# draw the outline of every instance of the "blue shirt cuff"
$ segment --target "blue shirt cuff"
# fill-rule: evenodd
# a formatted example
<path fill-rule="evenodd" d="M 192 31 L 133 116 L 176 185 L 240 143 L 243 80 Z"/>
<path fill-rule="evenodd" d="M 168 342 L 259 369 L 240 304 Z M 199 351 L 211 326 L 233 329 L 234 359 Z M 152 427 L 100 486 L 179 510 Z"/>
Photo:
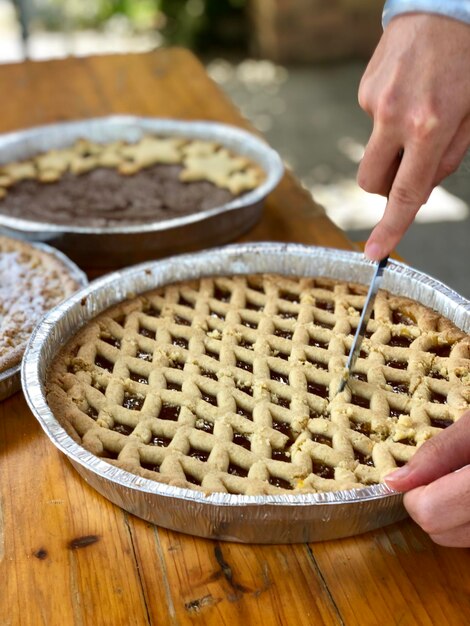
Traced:
<path fill-rule="evenodd" d="M 416 12 L 424 12 L 438 14 L 452 18 L 470 24 L 470 0 L 387 0 L 385 4 L 382 19 L 384 29 L 392 18 L 405 13 Z"/>

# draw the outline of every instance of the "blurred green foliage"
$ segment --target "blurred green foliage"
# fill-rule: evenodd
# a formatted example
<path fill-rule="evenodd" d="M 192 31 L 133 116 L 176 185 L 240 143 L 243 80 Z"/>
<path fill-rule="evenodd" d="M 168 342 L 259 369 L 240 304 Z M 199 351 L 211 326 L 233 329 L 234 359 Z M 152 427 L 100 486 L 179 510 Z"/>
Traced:
<path fill-rule="evenodd" d="M 169 43 L 183 45 L 202 50 L 214 47 L 245 47 L 247 34 L 245 28 L 244 10 L 247 0 L 159 0 L 160 8 L 166 23 L 161 31 Z"/>
<path fill-rule="evenodd" d="M 43 28 L 55 30 L 91 28 L 106 28 L 110 23 L 121 20 L 121 27 L 124 23 L 129 30 L 138 31 L 157 29 L 163 36 L 165 43 L 181 45 L 199 50 L 217 47 L 224 48 L 245 48 L 247 37 L 245 18 L 245 10 L 248 0 L 35 0 L 35 19 Z"/>

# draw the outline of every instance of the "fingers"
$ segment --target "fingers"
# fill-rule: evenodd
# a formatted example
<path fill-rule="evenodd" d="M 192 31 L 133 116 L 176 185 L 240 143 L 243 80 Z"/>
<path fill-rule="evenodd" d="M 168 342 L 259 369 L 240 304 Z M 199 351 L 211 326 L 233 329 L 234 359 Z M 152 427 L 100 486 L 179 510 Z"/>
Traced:
<path fill-rule="evenodd" d="M 404 235 L 421 206 L 426 202 L 432 189 L 444 148 L 449 142 L 444 139 L 448 133 L 435 135 L 431 126 L 422 132 L 423 136 L 407 144 L 390 191 L 384 215 L 372 232 L 366 244 L 365 253 L 370 260 L 378 260 L 391 253 L 393 249 Z"/>
<path fill-rule="evenodd" d="M 386 484 L 398 491 L 405 491 L 404 504 L 412 519 L 438 544 L 447 546 L 470 547 L 470 411 L 467 411 L 456 423 L 428 441 L 419 448 L 408 464 L 394 472 L 385 478 Z"/>
<path fill-rule="evenodd" d="M 406 465 L 385 477 L 385 483 L 396 491 L 408 491 L 420 486 L 426 485 L 470 463 L 470 411 L 467 411 L 456 423 L 432 438 L 422 445 Z"/>
<path fill-rule="evenodd" d="M 449 131 L 440 135 L 437 141 L 432 141 L 432 128 L 429 140 L 419 140 L 407 146 L 401 158 L 400 145 L 387 138 L 385 133 L 374 130 L 358 171 L 358 184 L 367 191 L 390 197 L 383 218 L 372 232 L 366 245 L 365 254 L 370 260 L 379 260 L 389 254 L 402 238 L 420 208 L 427 200 L 433 188 L 458 168 L 470 146 L 470 114 L 463 121 L 447 146 L 443 147 Z"/>
<path fill-rule="evenodd" d="M 432 124 L 420 131 L 414 141 L 407 144 L 402 157 L 399 144 L 388 137 L 379 124 L 375 127 L 358 171 L 358 183 L 366 191 L 388 196 L 388 202 L 382 219 L 372 232 L 366 245 L 365 254 L 370 260 L 379 260 L 389 254 L 402 238 L 420 208 L 426 202 L 433 187 L 456 170 L 462 161 L 470 145 L 470 114 L 464 120 L 454 134 L 449 128 L 441 129 L 435 134 Z M 450 135 L 452 140 L 448 141 Z"/>
<path fill-rule="evenodd" d="M 445 476 L 424 487 L 419 487 L 405 494 L 404 503 L 410 515 L 437 544 L 452 546 L 470 547 L 470 465 L 461 470 Z"/>
<path fill-rule="evenodd" d="M 388 196 L 399 167 L 401 159 L 401 146 L 375 129 L 369 141 L 358 170 L 357 180 L 360 187 L 371 193 L 379 194 L 384 196 Z"/>
<path fill-rule="evenodd" d="M 382 218 L 370 235 L 364 251 L 367 258 L 373 261 L 377 261 L 390 254 L 403 236 L 413 220 L 416 214 L 428 198 L 437 167 L 437 165 L 433 166 L 432 173 L 426 172 L 419 179 L 414 173 L 420 166 L 417 162 L 412 160 L 406 151 L 392 186 L 385 211 Z"/>
<path fill-rule="evenodd" d="M 437 534 L 431 534 L 431 539 L 436 543 L 442 546 L 466 548 L 470 547 L 470 523 L 467 523 L 458 528 L 451 529 L 447 531 Z"/>
<path fill-rule="evenodd" d="M 448 176 L 457 170 L 470 146 L 470 114 L 464 120 L 458 129 L 440 162 L 434 181 L 434 186 L 438 185 L 443 180 Z"/>

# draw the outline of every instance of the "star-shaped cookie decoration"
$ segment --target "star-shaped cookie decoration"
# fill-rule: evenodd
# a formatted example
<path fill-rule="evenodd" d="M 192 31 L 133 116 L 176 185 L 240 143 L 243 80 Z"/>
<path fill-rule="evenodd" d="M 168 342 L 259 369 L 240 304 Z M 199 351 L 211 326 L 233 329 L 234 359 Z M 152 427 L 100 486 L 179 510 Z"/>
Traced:
<path fill-rule="evenodd" d="M 200 154 L 193 156 L 188 156 L 184 161 L 184 168 L 180 174 L 180 180 L 184 182 L 191 182 L 205 180 L 211 182 L 219 187 L 229 189 L 232 193 L 237 194 L 244 190 L 256 187 L 259 181 L 259 173 L 257 169 L 251 166 L 251 162 L 247 158 L 233 155 L 227 149 L 220 149 L 215 152 L 204 154 Z"/>
<path fill-rule="evenodd" d="M 112 143 L 101 146 L 101 150 L 97 155 L 98 166 L 112 168 L 117 167 L 123 162 L 123 158 L 122 151 L 124 145 L 122 141 L 117 141 Z"/>
<path fill-rule="evenodd" d="M 33 163 L 29 161 L 22 162 L 16 162 L 5 165 L 0 168 L 0 174 L 2 177 L 4 176 L 10 179 L 12 184 L 22 180 L 35 178 L 37 173 L 36 174 L 36 169 Z"/>
<path fill-rule="evenodd" d="M 234 172 L 228 179 L 226 186 L 231 193 L 235 195 L 238 195 L 245 191 L 251 190 L 257 187 L 262 181 L 263 176 L 260 170 L 254 167 L 251 167 L 242 172 Z"/>
<path fill-rule="evenodd" d="M 116 141 L 109 143 L 100 143 L 81 138 L 76 141 L 73 146 L 51 150 L 20 162 L 15 162 L 0 166 L 0 200 L 6 196 L 10 187 L 25 179 L 35 179 L 45 183 L 56 182 L 68 172 L 75 175 L 79 175 L 101 167 L 116 169 L 121 175 L 132 175 L 147 167 L 158 164 L 166 164 L 181 165 L 180 180 L 184 182 L 207 181 L 236 195 L 255 188 L 263 179 L 263 171 L 247 158 L 236 155 L 216 142 L 200 139 L 191 140 L 186 138 L 145 135 L 138 141 L 130 144 L 123 141 Z"/>
<path fill-rule="evenodd" d="M 65 149 L 61 150 L 52 150 L 46 153 L 37 156 L 34 160 L 37 170 L 37 179 L 43 182 L 55 182 L 67 171 L 74 156 L 74 151 Z"/>
<path fill-rule="evenodd" d="M 144 168 L 158 163 L 165 164 L 177 164 L 181 162 L 182 156 L 180 148 L 187 141 L 179 138 L 163 138 L 146 136 L 136 143 L 123 147 L 121 154 L 126 160 L 119 165 L 118 171 L 123 174 L 132 174 Z"/>
<path fill-rule="evenodd" d="M 216 143 L 202 140 L 194 140 L 182 147 L 182 154 L 186 157 L 192 157 L 205 156 L 213 154 L 220 149 L 220 145 Z"/>

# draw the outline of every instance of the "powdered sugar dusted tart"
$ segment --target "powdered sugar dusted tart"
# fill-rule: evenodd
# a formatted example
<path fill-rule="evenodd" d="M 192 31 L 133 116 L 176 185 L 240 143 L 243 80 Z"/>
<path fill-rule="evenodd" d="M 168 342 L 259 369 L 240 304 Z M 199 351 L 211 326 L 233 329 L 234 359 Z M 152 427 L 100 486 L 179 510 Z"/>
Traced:
<path fill-rule="evenodd" d="M 0 235 L 0 374 L 20 363 L 26 344 L 35 325 L 46 312 L 75 291 L 80 286 L 68 267 L 54 254 L 24 242 Z"/>
<path fill-rule="evenodd" d="M 63 349 L 52 364 L 47 383 L 47 401 L 54 414 L 71 435 L 90 452 L 125 470 L 163 483 L 202 491 L 253 495 L 341 490 L 379 483 L 388 472 L 408 461 L 419 445 L 458 419 L 470 403 L 470 338 L 448 320 L 415 301 L 379 291 L 356 369 L 343 394 L 336 394 L 367 290 L 361 285 L 327 279 L 296 278 L 262 274 L 209 278 L 172 284 L 114 306 L 87 324 Z"/>

